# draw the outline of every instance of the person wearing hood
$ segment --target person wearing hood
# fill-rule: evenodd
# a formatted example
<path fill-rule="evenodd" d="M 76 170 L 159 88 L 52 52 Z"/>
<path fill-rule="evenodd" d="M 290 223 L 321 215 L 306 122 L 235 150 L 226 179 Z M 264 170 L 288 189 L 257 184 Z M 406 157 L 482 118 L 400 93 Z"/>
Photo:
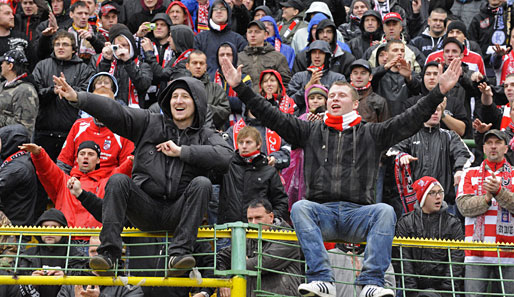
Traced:
<path fill-rule="evenodd" d="M 438 45 L 443 41 L 446 31 L 447 13 L 444 9 L 440 8 L 435 8 L 430 14 L 428 18 L 428 24 L 425 30 L 419 35 L 413 38 L 409 43 L 419 49 L 424 55 L 428 57 L 430 53 L 434 52 L 438 49 Z"/>
<path fill-rule="evenodd" d="M 53 41 L 53 52 L 50 57 L 37 63 L 33 73 L 34 78 L 39 97 L 39 111 L 36 120 L 34 136 L 34 141 L 45 148 L 52 160 L 56 160 L 71 127 L 78 117 L 79 110 L 68 103 L 60 99 L 54 91 L 53 75 L 59 76 L 63 73 L 69 83 L 78 90 L 86 90 L 90 78 L 95 72 L 76 55 L 77 47 L 74 34 L 61 30 L 55 34 Z"/>
<path fill-rule="evenodd" d="M 146 93 L 152 82 L 153 76 L 151 67 L 145 62 L 139 59 L 137 52 L 137 46 L 134 38 L 126 26 L 122 24 L 117 24 L 112 26 L 109 32 L 111 43 L 107 43 L 103 49 L 101 54 L 96 56 L 92 60 L 93 66 L 96 72 L 107 72 L 113 75 L 117 80 L 119 89 L 118 90 L 117 98 L 123 100 L 129 107 L 136 108 L 148 108 L 150 105 L 146 98 Z"/>
<path fill-rule="evenodd" d="M 313 36 L 312 32 L 320 21 L 326 18 L 331 19 L 329 20 L 334 21 L 333 16 L 328 6 L 325 2 L 317 1 L 311 3 L 309 7 L 305 12 L 305 16 L 304 21 L 309 22 L 307 27 L 299 28 L 295 34 L 291 43 L 291 47 L 298 53 L 308 47 L 309 43 L 313 41 L 312 36 Z M 341 33 L 336 29 L 337 40 L 343 42 L 343 37 Z M 346 19 L 346 12 L 343 7 L 343 9 L 337 13 L 343 15 Z"/>
<path fill-rule="evenodd" d="M 24 34 L 26 38 L 29 42 L 33 40 L 37 39 L 37 33 L 36 29 L 42 19 L 46 18 L 48 14 L 48 9 L 43 6 L 41 2 L 36 1 L 38 0 L 28 0 L 20 2 L 21 9 L 17 9 L 17 12 L 15 16 L 15 25 L 14 29 Z"/>
<path fill-rule="evenodd" d="M 260 20 L 262 17 L 267 16 L 272 16 L 272 13 L 269 7 L 268 7 L 264 5 L 260 6 L 257 6 L 252 12 L 252 20 Z"/>
<path fill-rule="evenodd" d="M 271 16 L 265 16 L 260 19 L 265 25 L 267 30 L 267 37 L 265 41 L 274 47 L 276 51 L 278 51 L 285 56 L 288 63 L 290 69 L 292 69 L 295 58 L 295 53 L 293 49 L 288 45 L 283 43 L 280 35 L 278 34 L 279 30 L 275 21 Z"/>
<path fill-rule="evenodd" d="M 361 35 L 361 28 L 360 24 L 364 13 L 372 8 L 368 0 L 353 0 L 351 4 L 348 18 L 347 22 L 340 25 L 338 29 L 342 34 L 345 41 L 348 41 L 352 39 Z"/>
<path fill-rule="evenodd" d="M 24 125 L 28 130 L 31 136 L 33 135 L 36 118 L 38 113 L 39 101 L 38 94 L 32 76 L 27 75 L 26 66 L 28 62 L 22 50 L 10 50 L 0 57 L 1 69 L 1 75 L 5 80 L 0 85 L 0 127 L 2 127 L 16 123 Z"/>
<path fill-rule="evenodd" d="M 169 4 L 169 5 L 166 11 L 166 13 L 169 17 L 170 18 L 173 25 L 185 25 L 192 29 L 191 30 L 195 31 L 195 27 L 190 13 L 188 9 L 185 4 L 184 4 L 180 1 L 174 1 Z"/>
<path fill-rule="evenodd" d="M 78 165 L 76 156 L 79 145 L 84 141 L 91 140 L 102 146 L 100 158 L 100 167 L 98 171 L 103 173 L 102 177 L 109 177 L 115 169 L 123 164 L 132 153 L 134 149 L 134 144 L 125 138 L 115 134 L 108 129 L 105 125 L 96 119 L 88 115 L 88 116 L 77 120 L 72 127 L 57 159 L 57 166 L 63 170 L 66 174 L 70 174 L 71 169 Z M 87 91 L 93 93 L 105 96 L 114 100 L 117 89 L 116 79 L 108 73 L 104 73 L 100 72 L 91 78 Z"/>
<path fill-rule="evenodd" d="M 119 18 L 122 11 L 121 7 L 117 3 L 113 1 L 107 0 L 109 1 L 103 1 L 100 7 L 99 14 L 99 25 L 98 30 L 104 37 L 107 42 L 110 42 L 109 35 L 109 31 L 111 27 L 119 22 Z"/>
<path fill-rule="evenodd" d="M 307 70 L 295 73 L 292 78 L 290 83 L 287 88 L 287 93 L 295 102 L 300 114 L 304 113 L 306 109 L 304 97 L 306 88 L 307 90 L 311 85 L 318 84 L 326 86 L 330 86 L 337 81 L 346 81 L 345 77 L 343 74 L 331 71 L 329 67 L 332 53 L 330 49 L 330 45 L 325 41 L 321 40 L 317 40 L 312 42 L 307 51 L 308 65 Z"/>
<path fill-rule="evenodd" d="M 282 9 L 282 18 L 279 24 L 279 32 L 281 39 L 285 44 L 289 45 L 292 43 L 293 37 L 299 29 L 306 27 L 307 23 L 302 20 L 304 16 L 302 12 L 306 9 L 303 2 L 299 0 L 287 0 L 289 1 L 279 3 Z M 269 12 L 268 16 L 272 16 Z"/>
<path fill-rule="evenodd" d="M 287 60 L 283 54 L 275 50 L 275 49 L 272 45 L 265 41 L 267 32 L 264 23 L 260 21 L 251 21 L 248 27 L 247 36 L 249 44 L 238 56 L 238 60 L 243 66 L 243 71 L 249 75 L 254 82 L 258 81 L 263 70 L 272 69 L 279 72 L 285 85 L 287 85 L 291 79 L 291 72 Z M 258 90 L 258 86 L 256 84 L 253 89 Z"/>
<path fill-rule="evenodd" d="M 337 32 L 335 25 L 330 19 L 323 19 L 318 24 L 315 31 L 314 40 L 322 40 L 327 42 L 330 46 L 330 52 L 332 53 L 329 62 L 329 69 L 334 72 L 340 73 L 349 76 L 350 72 L 350 66 L 353 61 L 355 61 L 355 57 L 349 52 L 349 46 L 337 40 L 335 32 Z M 293 69 L 295 73 L 306 70 L 309 66 L 308 55 L 308 51 L 303 51 L 297 55 Z"/>
<path fill-rule="evenodd" d="M 399 248 L 394 247 L 395 258 L 402 258 L 404 263 L 395 262 L 395 271 L 409 275 L 402 278 L 404 289 L 418 289 L 414 291 L 407 291 L 405 296 L 414 297 L 425 290 L 459 291 L 463 289 L 462 280 L 453 280 L 464 276 L 464 266 L 454 263 L 462 263 L 464 259 L 464 250 L 453 249 L 449 252 L 443 249 L 432 249 L 408 247 Z M 398 220 L 396 227 L 396 236 L 406 238 L 421 238 L 456 241 L 463 241 L 464 235 L 461 222 L 457 216 L 448 212 L 448 207 L 445 201 L 445 188 L 438 180 L 430 176 L 424 176 L 414 182 L 413 187 L 417 201 L 412 212 L 404 215 Z M 439 296 L 450 296 L 451 294 L 439 293 Z M 430 278 L 430 276 L 442 277 L 442 279 Z M 417 262 L 423 262 L 425 265 L 416 265 Z M 453 265 L 442 263 L 452 261 Z"/>
<path fill-rule="evenodd" d="M 225 130 L 234 125 L 242 118 L 243 110 L 243 105 L 241 101 L 237 96 L 237 94 L 227 83 L 225 79 L 221 70 L 220 62 L 222 58 L 227 57 L 232 60 L 233 66 L 236 67 L 238 66 L 238 57 L 236 48 L 231 42 L 226 42 L 222 43 L 218 49 L 216 62 L 218 67 L 215 74 L 214 78 L 214 82 L 222 87 L 227 95 L 229 101 L 231 113 L 229 116 L 229 120 L 228 125 L 225 126 L 224 130 Z M 243 76 L 242 80 L 247 86 L 252 87 L 252 81 L 250 76 L 244 73 L 241 75 Z"/>
<path fill-rule="evenodd" d="M 68 237 L 55 235 L 42 235 L 36 237 L 39 243 L 47 245 L 39 245 L 27 249 L 20 257 L 19 267 L 26 268 L 32 268 L 35 270 L 18 270 L 23 274 L 30 274 L 33 276 L 51 276 L 62 277 L 66 275 L 78 274 L 74 272 L 67 273 L 66 269 L 79 269 L 84 267 L 85 261 L 82 254 L 77 247 L 72 245 L 68 246 Z M 50 208 L 39 217 L 35 225 L 41 227 L 50 228 L 69 227 L 66 218 L 62 212 L 55 208 Z M 35 296 L 56 297 L 61 287 L 60 285 L 53 286 L 37 285 L 21 285 L 20 289 L 22 297 L 31 296 Z"/>
<path fill-rule="evenodd" d="M 207 97 L 203 83 L 194 78 L 186 77 L 173 80 L 159 96 L 159 104 L 163 113 L 153 113 L 144 110 L 124 108 L 112 100 L 107 100 L 103 97 L 83 92 L 77 93 L 61 78 L 54 76 L 55 83 L 59 86 L 57 92 L 68 101 L 74 102 L 80 108 L 101 121 L 112 131 L 134 142 L 136 149 L 134 155 L 133 179 L 125 175 L 117 174 L 110 178 L 107 186 L 102 209 L 103 227 L 100 236 L 102 242 L 98 249 L 99 255 L 90 260 L 90 266 L 95 270 L 109 270 L 121 256 L 122 247 L 121 234 L 125 216 L 139 229 L 148 231 L 167 230 L 174 234 L 168 253 L 170 269 L 181 268 L 188 269 L 195 266 L 195 259 L 190 255 L 212 191 L 212 184 L 206 176 L 212 173 L 224 173 L 228 167 L 232 150 L 219 134 L 206 124 L 207 107 Z"/>
<path fill-rule="evenodd" d="M 0 162 L 3 162 L 0 166 L 0 209 L 10 220 L 14 226 L 32 226 L 35 221 L 37 194 L 37 178 L 35 168 L 30 159 L 30 155 L 25 152 L 20 150 L 18 146 L 30 141 L 30 136 L 28 130 L 23 126 L 19 124 L 15 124 L 0 128 Z"/>
<path fill-rule="evenodd" d="M 215 71 L 217 70 L 218 66 L 216 62 L 217 58 L 216 53 L 220 45 L 225 42 L 230 42 L 236 46 L 238 52 L 243 51 L 247 45 L 247 41 L 239 34 L 231 30 L 232 11 L 229 5 L 223 0 L 215 0 L 209 9 L 209 15 L 208 22 L 209 30 L 198 33 L 195 37 L 194 44 L 194 48 L 200 50 L 206 54 L 208 59 L 208 72 L 210 77 L 214 77 Z"/>
<path fill-rule="evenodd" d="M 71 19 L 69 15 L 69 8 L 71 4 L 71 0 L 46 0 L 47 4 L 52 9 L 49 12 L 49 18 L 39 23 L 36 29 L 37 34 L 35 36 L 40 37 L 43 35 L 49 36 L 56 32 L 60 28 L 66 28 L 72 23 Z"/>
<path fill-rule="evenodd" d="M 127 21 L 127 26 L 132 33 L 134 34 L 140 29 L 141 25 L 150 22 L 154 18 L 156 14 L 161 13 L 166 13 L 166 9 L 167 7 L 163 5 L 163 0 L 139 0 L 141 4 L 142 11 L 136 13 L 130 17 Z"/>
<path fill-rule="evenodd" d="M 207 73 L 207 57 L 203 52 L 196 50 L 191 53 L 188 58 L 186 64 L 186 68 L 190 73 L 191 76 L 201 81 L 204 85 L 207 96 L 207 103 L 212 115 L 212 121 L 216 130 L 222 130 L 228 121 L 230 112 L 230 105 L 226 94 L 222 87 L 214 82 L 210 81 L 209 76 Z"/>
<path fill-rule="evenodd" d="M 372 10 L 368 10 L 362 15 L 361 20 L 359 24 L 361 33 L 360 35 L 348 41 L 348 45 L 350 48 L 352 53 L 357 60 L 363 58 L 364 54 L 368 49 L 369 47 L 374 45 L 379 44 L 383 34 L 382 25 L 382 21 L 379 12 Z"/>

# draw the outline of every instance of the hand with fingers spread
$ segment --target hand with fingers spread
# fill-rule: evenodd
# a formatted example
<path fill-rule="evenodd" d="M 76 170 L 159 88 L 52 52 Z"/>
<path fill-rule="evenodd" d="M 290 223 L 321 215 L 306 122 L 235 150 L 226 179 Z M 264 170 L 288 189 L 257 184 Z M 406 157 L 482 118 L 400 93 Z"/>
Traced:
<path fill-rule="evenodd" d="M 33 143 L 27 143 L 29 144 L 24 144 L 18 147 L 21 150 L 23 150 L 30 153 L 35 155 L 39 155 L 41 153 L 42 147 L 37 145 Z"/>
<path fill-rule="evenodd" d="M 398 61 L 397 65 L 399 70 L 400 75 L 402 75 L 408 81 L 412 80 L 412 75 L 411 64 L 404 59 L 400 58 Z"/>
<path fill-rule="evenodd" d="M 480 133 L 482 134 L 488 131 L 489 131 L 492 126 L 492 123 L 486 124 L 480 121 L 481 120 L 477 118 L 473 121 L 472 125 L 473 129 L 474 129 Z"/>
<path fill-rule="evenodd" d="M 54 89 L 61 99 L 63 98 L 71 102 L 77 102 L 78 100 L 78 96 L 76 91 L 67 83 L 63 73 L 60 73 L 62 74 L 58 77 L 54 75 L 53 77 L 54 85 L 55 83 Z"/>
<path fill-rule="evenodd" d="M 510 48 L 501 46 L 500 44 L 494 44 L 494 48 L 493 49 L 496 55 L 499 56 L 503 56 L 507 54 L 510 50 Z"/>
<path fill-rule="evenodd" d="M 161 143 L 156 146 L 157 150 L 163 153 L 167 156 L 172 157 L 180 157 L 181 151 L 181 147 L 176 145 L 172 140 L 168 140 L 168 141 Z"/>
<path fill-rule="evenodd" d="M 232 65 L 232 60 L 224 56 L 221 60 L 221 65 L 223 74 L 228 84 L 233 88 L 237 87 L 241 82 L 242 73 L 242 69 L 243 65 L 239 65 L 236 70 L 236 68 Z"/>
<path fill-rule="evenodd" d="M 415 161 L 416 161 L 419 159 L 408 154 L 405 155 L 400 158 L 400 164 L 405 166 L 406 165 L 410 164 L 410 162 Z"/>
<path fill-rule="evenodd" d="M 442 71 L 443 67 L 441 63 L 439 66 L 439 74 L 440 72 L 439 81 L 439 88 L 442 94 L 445 94 L 451 90 L 457 83 L 462 73 L 462 63 L 460 58 L 455 58 L 450 64 L 444 73 Z"/>
<path fill-rule="evenodd" d="M 100 289 L 98 285 L 94 285 L 94 286 L 89 285 L 84 289 L 83 285 L 75 285 L 74 288 L 75 296 L 73 297 L 99 297 L 100 295 Z"/>

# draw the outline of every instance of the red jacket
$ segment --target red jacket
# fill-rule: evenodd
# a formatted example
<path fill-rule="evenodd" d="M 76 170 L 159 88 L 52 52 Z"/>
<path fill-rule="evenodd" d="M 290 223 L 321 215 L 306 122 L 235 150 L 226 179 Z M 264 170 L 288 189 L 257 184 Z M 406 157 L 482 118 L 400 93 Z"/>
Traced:
<path fill-rule="evenodd" d="M 470 70 L 474 71 L 478 71 L 485 76 L 485 69 L 484 62 L 481 56 L 475 52 L 471 51 L 465 47 L 463 56 L 462 61 L 468 65 Z M 443 54 L 443 50 L 439 50 L 431 53 L 427 58 L 424 64 L 426 64 L 432 61 L 436 61 L 439 58 L 441 62 L 444 62 Z"/>
<path fill-rule="evenodd" d="M 53 162 L 44 149 L 42 149 L 40 155 L 30 154 L 39 179 L 45 190 L 57 209 L 63 212 L 68 222 L 68 227 L 101 227 L 101 223 L 96 220 L 81 204 L 81 202 L 72 195 L 67 187 L 67 182 L 71 177 L 75 177 L 80 180 L 82 189 L 93 193 L 102 199 L 105 192 L 105 186 L 109 177 L 114 174 L 119 173 L 125 174 L 131 177 L 132 162 L 129 158 L 117 168 L 107 177 L 102 178 L 102 174 L 98 169 L 88 173 L 83 173 L 78 170 L 78 167 L 74 167 L 71 171 L 70 176 L 66 174 Z"/>

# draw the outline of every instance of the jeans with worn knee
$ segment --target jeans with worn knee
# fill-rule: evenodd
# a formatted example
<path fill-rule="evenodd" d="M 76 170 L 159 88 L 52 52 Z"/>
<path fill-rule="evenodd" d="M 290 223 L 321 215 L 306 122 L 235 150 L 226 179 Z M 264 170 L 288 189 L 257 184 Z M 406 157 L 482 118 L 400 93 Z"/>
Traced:
<path fill-rule="evenodd" d="M 396 215 L 392 207 L 386 204 L 360 205 L 344 201 L 338 202 L 318 203 L 306 200 L 300 200 L 292 206 L 291 217 L 308 266 L 307 275 L 308 282 L 315 281 L 321 281 L 334 282 L 334 275 L 330 265 L 328 254 L 322 242 L 339 240 L 356 243 L 366 241 L 362 271 L 356 281 L 356 285 L 373 285 L 384 286 L 384 274 L 391 262 L 392 243 L 395 232 Z"/>

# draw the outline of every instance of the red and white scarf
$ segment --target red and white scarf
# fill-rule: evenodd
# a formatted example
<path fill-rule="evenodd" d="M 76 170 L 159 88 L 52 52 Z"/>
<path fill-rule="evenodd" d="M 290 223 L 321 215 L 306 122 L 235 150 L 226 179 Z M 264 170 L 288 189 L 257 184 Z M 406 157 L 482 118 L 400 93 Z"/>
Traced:
<path fill-rule="evenodd" d="M 189 49 L 185 51 L 174 61 L 175 62 L 171 65 L 174 67 L 179 63 L 182 61 L 187 59 L 193 50 L 194 49 Z M 164 65 L 163 66 L 164 68 Z"/>
<path fill-rule="evenodd" d="M 129 79 L 128 102 L 128 106 L 132 108 L 140 108 L 139 102 L 139 98 L 135 87 L 130 78 Z M 113 59 L 110 66 L 109 73 L 110 74 L 114 76 L 117 68 L 117 60 Z M 95 65 L 98 66 L 100 62 L 102 59 L 102 54 L 100 54 Z M 140 63 L 137 57 L 134 60 L 134 61 L 138 67 Z"/>
<path fill-rule="evenodd" d="M 289 25 L 288 29 L 284 32 L 283 37 L 284 38 L 288 38 L 288 37 L 294 29 L 298 23 L 297 20 L 293 20 L 293 22 Z M 282 24 L 278 26 L 279 33 L 284 25 Z"/>
<path fill-rule="evenodd" d="M 13 84 L 17 81 L 28 76 L 26 72 L 18 76 L 11 81 L 5 83 L 5 87 L 7 87 Z"/>
<path fill-rule="evenodd" d="M 371 82 L 369 81 L 365 86 L 361 87 L 356 87 L 352 81 L 351 84 L 357 91 L 361 91 L 369 89 L 371 86 Z"/>
<path fill-rule="evenodd" d="M 23 150 L 19 150 L 5 159 L 3 163 L 1 164 L 0 169 L 4 167 L 9 163 L 15 159 L 27 154 L 29 153 Z"/>
<path fill-rule="evenodd" d="M 240 155 L 244 160 L 245 162 L 250 163 L 260 154 L 260 150 L 256 150 L 247 154 L 240 154 Z"/>
<path fill-rule="evenodd" d="M 274 131 L 273 131 L 268 128 L 266 128 L 266 141 L 267 151 L 268 155 L 279 150 L 280 150 L 281 144 L 281 139 L 279 135 Z M 233 143 L 234 147 L 237 151 L 238 148 L 237 139 L 238 134 L 242 128 L 246 126 L 246 125 L 243 119 L 240 119 L 233 127 Z"/>
<path fill-rule="evenodd" d="M 328 126 L 333 128 L 339 131 L 343 131 L 360 123 L 362 119 L 362 117 L 354 110 L 350 112 L 341 116 L 335 116 L 327 112 L 324 117 L 324 123 Z"/>
<path fill-rule="evenodd" d="M 156 58 L 158 64 L 161 64 L 161 66 L 163 69 L 165 65 L 171 60 L 173 56 L 173 52 L 170 47 L 171 46 L 167 46 L 164 52 L 164 56 L 161 63 L 161 61 L 156 43 L 153 43 L 154 50 L 154 54 Z"/>
<path fill-rule="evenodd" d="M 400 160 L 402 156 L 408 155 L 405 153 L 399 153 L 395 159 L 395 165 L 394 169 L 395 173 L 395 177 L 399 194 L 400 194 L 400 199 L 402 203 L 404 212 L 405 213 L 411 212 L 414 208 L 415 203 L 417 200 L 415 191 L 412 186 L 413 180 L 410 165 L 401 165 Z"/>
<path fill-rule="evenodd" d="M 209 30 L 208 24 L 209 20 L 208 16 L 209 10 L 209 2 L 205 3 L 207 4 L 198 4 L 198 10 L 197 25 L 197 29 L 198 33 Z"/>

